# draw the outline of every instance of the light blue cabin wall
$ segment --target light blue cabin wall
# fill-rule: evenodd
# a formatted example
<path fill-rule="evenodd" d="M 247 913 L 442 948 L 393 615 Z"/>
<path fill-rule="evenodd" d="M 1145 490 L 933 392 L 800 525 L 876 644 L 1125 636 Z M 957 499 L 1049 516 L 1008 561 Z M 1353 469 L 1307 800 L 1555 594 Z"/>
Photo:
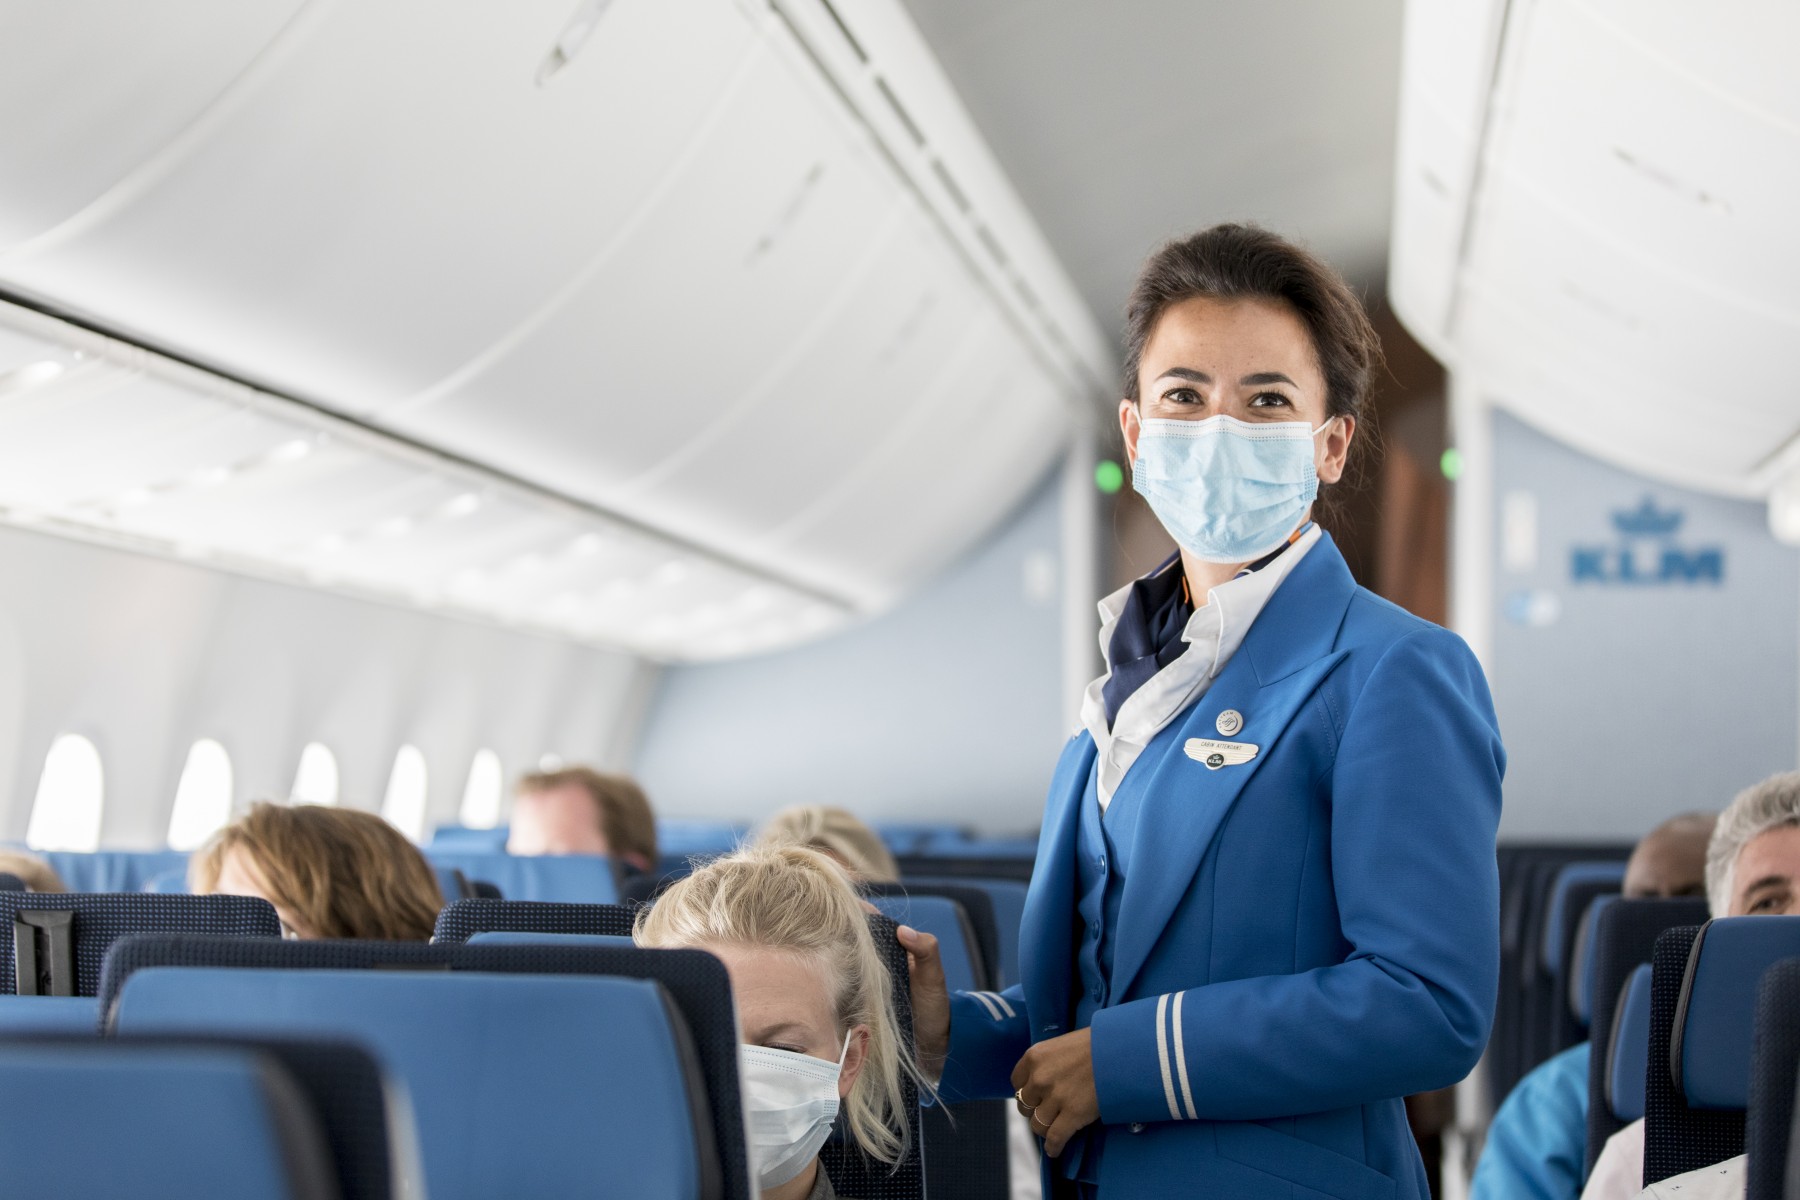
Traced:
<path fill-rule="evenodd" d="M 1490 675 L 1509 758 L 1502 837 L 1631 840 L 1666 817 L 1688 809 L 1720 809 L 1740 789 L 1772 773 L 1795 768 L 1800 731 L 1800 554 L 1772 540 L 1761 503 L 1731 500 L 1655 483 L 1590 458 L 1499 412 L 1493 417 L 1496 491 L 1493 634 Z M 1656 512 L 1680 524 L 1665 534 L 1621 531 L 1613 516 L 1637 510 L 1648 497 Z M 1535 510 L 1535 539 L 1524 535 Z"/>
<path fill-rule="evenodd" d="M 993 833 L 1035 829 L 1058 750 L 1069 733 L 1063 676 L 1060 475 L 1056 471 L 995 534 L 919 593 L 873 621 L 826 640 L 768 657 L 666 669 L 646 717 L 636 770 L 660 813 L 755 821 L 792 802 L 839 804 L 868 819 L 950 821 Z"/>

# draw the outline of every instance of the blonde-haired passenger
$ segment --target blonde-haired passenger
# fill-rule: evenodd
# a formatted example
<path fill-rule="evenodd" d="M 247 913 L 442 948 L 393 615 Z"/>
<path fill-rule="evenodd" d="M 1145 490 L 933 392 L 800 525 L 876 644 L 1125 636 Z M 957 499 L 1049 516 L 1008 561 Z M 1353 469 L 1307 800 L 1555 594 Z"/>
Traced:
<path fill-rule="evenodd" d="M 434 872 L 420 852 L 390 824 L 372 813 L 317 805 L 256 802 L 245 815 L 216 832 L 189 863 L 192 891 L 264 897 L 274 906 L 287 934 L 304 939 L 430 940 L 443 901 Z"/>
<path fill-rule="evenodd" d="M 856 816 L 844 808 L 818 805 L 796 805 L 781 810 L 768 819 L 758 834 L 757 845 L 798 845 L 821 851 L 839 863 L 859 882 L 884 883 L 899 882 L 900 872 L 895 859 L 879 836 Z"/>
<path fill-rule="evenodd" d="M 718 956 L 730 975 L 742 1036 L 740 1073 L 751 1144 L 751 1164 L 764 1200 L 830 1200 L 836 1193 L 816 1160 L 841 1103 L 851 1135 L 871 1157 L 892 1165 L 910 1150 L 902 1076 L 920 1077 L 902 1041 L 893 1005 L 892 980 L 870 931 L 865 910 L 843 870 L 821 852 L 795 846 L 750 846 L 709 863 L 673 885 L 654 906 L 638 914 L 635 937 L 643 947 L 697 947 Z"/>
<path fill-rule="evenodd" d="M 0 850 L 0 873 L 13 875 L 24 883 L 28 892 L 37 893 L 66 893 L 68 888 L 54 869 L 45 861 L 33 855 L 18 851 Z"/>

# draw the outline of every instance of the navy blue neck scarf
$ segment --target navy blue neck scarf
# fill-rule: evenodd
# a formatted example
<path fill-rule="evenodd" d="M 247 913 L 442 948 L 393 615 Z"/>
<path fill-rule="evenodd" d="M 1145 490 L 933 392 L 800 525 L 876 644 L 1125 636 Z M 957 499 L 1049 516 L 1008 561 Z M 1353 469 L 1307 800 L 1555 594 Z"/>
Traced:
<path fill-rule="evenodd" d="M 1114 629 L 1109 648 L 1110 675 L 1102 687 L 1102 698 L 1109 730 L 1125 700 L 1187 650 L 1183 635 L 1194 610 L 1178 551 L 1151 573 L 1133 583 Z M 1259 570 L 1273 561 L 1312 526 L 1308 521 L 1277 549 L 1245 567 L 1238 577 Z"/>

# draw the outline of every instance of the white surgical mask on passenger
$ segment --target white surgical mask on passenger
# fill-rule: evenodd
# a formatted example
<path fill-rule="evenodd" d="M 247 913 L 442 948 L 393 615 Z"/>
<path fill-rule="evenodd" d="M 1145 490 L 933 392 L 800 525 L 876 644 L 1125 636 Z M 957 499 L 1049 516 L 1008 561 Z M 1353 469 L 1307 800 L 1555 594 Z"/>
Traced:
<path fill-rule="evenodd" d="M 752 1169 L 756 1172 L 760 1189 L 772 1189 L 795 1179 L 814 1158 L 827 1138 L 839 1108 L 838 1085 L 849 1043 L 849 1034 L 837 1063 L 794 1052 L 749 1045 L 740 1045 L 740 1083 L 748 1131 Z"/>
<path fill-rule="evenodd" d="M 1203 562 L 1248 563 L 1278 548 L 1299 524 L 1318 492 L 1312 440 L 1338 418 L 1332 416 L 1316 428 L 1302 421 L 1248 422 L 1222 414 L 1201 420 L 1142 419 L 1133 468 L 1133 485 L 1177 544 Z"/>

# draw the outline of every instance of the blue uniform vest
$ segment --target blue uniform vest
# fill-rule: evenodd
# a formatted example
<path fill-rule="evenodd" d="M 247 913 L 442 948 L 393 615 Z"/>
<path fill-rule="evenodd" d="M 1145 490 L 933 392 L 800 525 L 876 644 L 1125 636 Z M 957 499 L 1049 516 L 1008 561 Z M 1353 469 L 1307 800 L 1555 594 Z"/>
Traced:
<path fill-rule="evenodd" d="M 1090 769 L 1080 811 L 1076 843 L 1077 983 L 1073 1029 L 1088 1028 L 1096 1011 L 1111 1002 L 1110 990 L 1121 899 L 1130 867 L 1130 852 L 1136 837 L 1136 825 L 1143 808 L 1141 792 L 1162 759 L 1178 741 L 1176 735 L 1185 720 L 1185 710 L 1166 725 L 1127 772 L 1103 814 L 1097 795 L 1098 762 Z M 1062 1157 L 1060 1168 L 1066 1178 L 1096 1182 L 1105 1127 L 1095 1124 L 1072 1142 Z"/>

